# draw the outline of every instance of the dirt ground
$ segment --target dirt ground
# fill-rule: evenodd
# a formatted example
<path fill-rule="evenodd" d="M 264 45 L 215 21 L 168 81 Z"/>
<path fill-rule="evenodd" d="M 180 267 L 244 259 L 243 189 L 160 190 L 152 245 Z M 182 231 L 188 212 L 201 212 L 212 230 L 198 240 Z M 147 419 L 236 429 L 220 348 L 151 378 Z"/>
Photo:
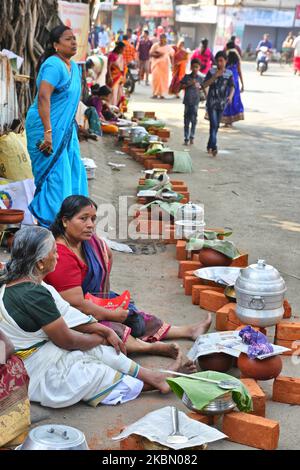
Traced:
<path fill-rule="evenodd" d="M 220 155 L 216 158 L 210 158 L 205 151 L 209 124 L 203 120 L 204 109 L 200 110 L 195 145 L 190 148 L 194 169 L 192 175 L 176 175 L 176 179 L 184 179 L 189 187 L 192 202 L 205 203 L 205 219 L 208 226 L 233 227 L 233 238 L 240 250 L 249 252 L 251 263 L 261 257 L 278 269 L 285 278 L 288 290 L 287 297 L 292 305 L 295 321 L 299 321 L 300 310 L 299 287 L 300 222 L 299 217 L 300 175 L 299 156 L 300 152 L 299 131 L 300 78 L 293 76 L 290 69 L 271 64 L 269 73 L 262 77 L 257 75 L 252 64 L 244 64 L 246 93 L 242 96 L 245 107 L 245 121 L 236 124 L 233 130 L 221 129 L 219 137 Z M 166 321 L 178 325 L 195 322 L 205 317 L 206 313 L 191 303 L 191 298 L 184 295 L 181 281 L 177 277 L 178 264 L 175 258 L 175 245 L 170 245 L 165 248 L 152 243 L 152 254 L 143 254 L 140 243 L 136 243 L 137 254 L 114 253 L 114 262 L 111 285 L 114 290 L 120 291 L 129 289 L 137 304 L 147 311 L 155 313 Z M 157 393 L 147 393 L 134 401 L 120 406 L 91 408 L 83 404 L 60 410 L 51 410 L 32 405 L 33 421 L 37 423 L 63 423 L 77 427 L 86 434 L 90 447 L 94 449 L 117 449 L 119 445 L 110 439 L 124 426 L 135 421 L 154 409 L 172 404 L 185 411 L 184 405 L 173 395 L 162 396 Z M 127 156 L 117 154 L 114 139 L 105 136 L 101 141 L 82 144 L 82 156 L 94 158 L 98 166 L 96 179 L 91 183 L 91 193 L 97 203 L 113 203 L 117 206 L 119 196 L 128 196 L 128 204 L 134 203 L 137 183 L 142 167 Z M 166 120 L 173 133 L 169 145 L 175 149 L 182 149 L 183 135 L 183 107 L 181 100 L 169 99 L 162 101 L 149 100 L 150 88 L 140 85 L 130 101 L 130 111 L 139 109 L 155 111 L 159 118 Z M 300 434 L 299 429 L 300 407 L 275 403 L 268 400 L 266 417 L 280 421 L 280 449 L 299 449 Z M 144 365 L 154 368 L 168 365 L 169 359 L 143 356 L 135 358 Z M 285 356 L 283 374 L 300 377 L 299 366 Z M 244 449 L 248 448 L 225 440 L 209 445 L 209 449 Z M 126 167 L 118 171 L 112 171 L 107 162 L 125 163 Z M 272 381 L 260 383 L 270 399 Z M 187 341 L 178 341 L 185 352 L 191 347 L 191 343 Z"/>

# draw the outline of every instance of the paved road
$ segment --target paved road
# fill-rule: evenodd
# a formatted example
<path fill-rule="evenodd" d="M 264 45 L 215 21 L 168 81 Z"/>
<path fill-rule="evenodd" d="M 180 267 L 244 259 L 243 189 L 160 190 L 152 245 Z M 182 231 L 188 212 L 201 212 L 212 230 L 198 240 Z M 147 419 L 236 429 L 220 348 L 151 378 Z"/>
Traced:
<path fill-rule="evenodd" d="M 253 64 L 246 64 L 244 68 L 246 92 L 243 96 L 246 112 L 246 121 L 236 124 L 235 130 L 221 130 L 219 142 L 220 154 L 215 160 L 205 153 L 208 130 L 208 124 L 203 119 L 204 110 L 199 113 L 199 124 L 195 144 L 191 150 L 194 167 L 193 175 L 183 175 L 190 189 L 192 201 L 205 203 L 205 219 L 209 226 L 231 226 L 234 231 L 233 239 L 241 249 L 249 251 L 251 262 L 255 262 L 258 257 L 262 257 L 280 270 L 286 279 L 288 290 L 287 296 L 293 306 L 294 315 L 300 316 L 299 286 L 300 224 L 299 216 L 300 180 L 299 157 L 300 153 L 299 130 L 300 78 L 292 75 L 290 69 L 272 65 L 268 74 L 262 77 L 258 76 L 253 69 Z M 148 311 L 156 313 L 174 325 L 197 321 L 205 317 L 205 312 L 192 305 L 189 297 L 185 297 L 180 282 L 177 277 L 177 263 L 174 258 L 174 246 L 170 246 L 164 251 L 156 246 L 156 254 L 127 255 L 115 253 L 111 287 L 119 291 L 129 288 L 138 304 Z M 33 415 L 38 419 L 41 413 L 48 413 L 48 422 L 61 422 L 78 427 L 86 433 L 91 447 L 98 449 L 109 449 L 119 447 L 109 439 L 123 426 L 141 417 L 147 412 L 166 405 L 175 404 L 180 408 L 184 409 L 179 401 L 171 395 L 163 397 L 154 392 L 146 395 L 131 403 L 113 408 L 103 407 L 92 409 L 82 404 L 63 410 L 43 410 L 35 405 Z M 96 159 L 98 165 L 97 180 L 92 183 L 92 193 L 98 203 L 113 201 L 116 205 L 119 194 L 133 197 L 141 167 L 131 159 L 116 154 L 112 139 L 108 137 L 100 143 L 82 144 L 82 154 Z M 130 109 L 155 110 L 160 118 L 166 119 L 172 130 L 171 148 L 180 149 L 183 139 L 182 122 L 183 106 L 179 100 L 154 101 L 149 99 L 150 89 L 139 85 L 130 104 Z M 295 449 L 299 447 L 299 431 L 300 407 L 278 404 L 268 401 L 266 417 L 279 420 L 281 428 L 279 449 Z M 290 358 L 284 358 L 283 374 L 299 376 L 299 366 L 292 364 Z M 156 367 L 167 365 L 168 359 L 144 357 L 140 361 L 145 365 Z M 225 441 L 209 445 L 209 449 L 241 449 L 247 447 Z M 110 161 L 126 163 L 126 167 L 119 172 L 112 172 L 106 163 Z M 269 398 L 272 388 L 272 383 L 261 383 Z M 187 351 L 192 343 L 180 341 L 182 348 Z"/>

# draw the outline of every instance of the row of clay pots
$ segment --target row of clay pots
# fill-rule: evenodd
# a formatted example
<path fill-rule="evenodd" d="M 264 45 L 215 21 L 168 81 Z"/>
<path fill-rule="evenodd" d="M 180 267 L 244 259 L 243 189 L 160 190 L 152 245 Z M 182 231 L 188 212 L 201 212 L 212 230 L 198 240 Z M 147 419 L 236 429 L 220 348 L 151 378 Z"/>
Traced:
<path fill-rule="evenodd" d="M 257 359 L 252 359 L 247 356 L 247 354 L 241 353 L 237 360 L 237 366 L 240 370 L 243 377 L 252 378 L 256 380 L 269 380 L 277 377 L 280 373 L 282 369 L 282 358 L 278 355 L 263 360 Z M 198 364 L 202 370 L 211 370 L 225 373 L 231 368 L 236 365 L 236 358 L 224 353 L 215 353 L 204 356 L 198 358 Z"/>

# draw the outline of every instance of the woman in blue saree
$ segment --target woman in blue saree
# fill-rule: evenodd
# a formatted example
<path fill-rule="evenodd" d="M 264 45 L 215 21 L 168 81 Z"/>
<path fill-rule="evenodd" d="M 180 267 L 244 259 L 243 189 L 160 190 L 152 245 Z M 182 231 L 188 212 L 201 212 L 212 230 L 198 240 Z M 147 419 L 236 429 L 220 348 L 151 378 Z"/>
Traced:
<path fill-rule="evenodd" d="M 228 59 L 226 67 L 228 69 L 233 73 L 234 84 L 235 90 L 232 102 L 227 104 L 224 110 L 221 122 L 225 124 L 225 127 L 231 127 L 233 123 L 240 120 L 244 120 L 244 107 L 241 98 L 241 94 L 244 90 L 244 84 L 242 72 L 241 67 L 241 59 L 238 52 L 234 47 L 234 43 L 230 42 L 227 45 L 227 53 Z M 241 81 L 241 87 L 239 86 Z"/>
<path fill-rule="evenodd" d="M 53 29 L 50 34 L 49 47 L 42 58 L 37 79 L 37 87 L 38 91 L 34 101 L 28 112 L 26 120 L 26 130 L 28 146 L 36 187 L 34 198 L 29 207 L 30 211 L 37 219 L 40 225 L 48 227 L 52 224 L 63 200 L 68 196 L 75 194 L 88 195 L 88 187 L 85 169 L 80 158 L 80 151 L 75 122 L 75 117 L 81 93 L 81 80 L 79 68 L 71 59 L 77 51 L 76 39 L 71 29 L 63 25 Z"/>

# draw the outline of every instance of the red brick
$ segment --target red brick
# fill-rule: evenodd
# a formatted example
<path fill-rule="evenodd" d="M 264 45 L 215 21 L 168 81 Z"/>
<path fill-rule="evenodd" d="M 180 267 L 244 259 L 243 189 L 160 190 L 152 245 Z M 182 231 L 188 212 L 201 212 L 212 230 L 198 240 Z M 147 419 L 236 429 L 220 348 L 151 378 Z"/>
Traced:
<path fill-rule="evenodd" d="M 236 325 L 236 327 L 241 325 L 242 324 L 238 317 L 237 316 L 235 312 L 236 312 L 236 305 L 235 303 L 233 308 L 233 305 L 229 312 L 228 321 L 231 322 Z"/>
<path fill-rule="evenodd" d="M 275 344 L 281 346 L 285 347 L 290 349 L 290 351 L 287 351 L 281 354 L 288 356 L 294 355 L 299 356 L 300 356 L 300 340 L 283 340 L 275 338 Z"/>
<path fill-rule="evenodd" d="M 130 435 L 130 436 L 120 441 L 120 450 L 144 450 L 144 446 L 141 439 L 141 436 L 137 435 Z"/>
<path fill-rule="evenodd" d="M 218 292 L 223 292 L 224 290 L 223 288 L 219 287 L 213 287 L 205 285 L 203 285 L 201 280 L 200 279 L 198 280 L 202 283 L 199 285 L 193 285 L 192 288 L 192 303 L 195 305 L 199 305 L 200 303 L 200 298 L 201 292 L 209 290 L 212 290 Z"/>
<path fill-rule="evenodd" d="M 300 405 L 300 378 L 297 378 L 285 376 L 279 376 L 274 380 L 273 387 L 273 391 L 272 400 L 277 402 Z"/>
<path fill-rule="evenodd" d="M 248 255 L 247 253 L 243 253 L 245 254 L 241 254 L 238 258 L 233 259 L 231 264 L 229 265 L 232 267 L 239 267 L 244 268 L 248 266 Z"/>
<path fill-rule="evenodd" d="M 157 163 L 158 162 L 154 159 L 153 158 L 145 160 L 144 164 L 144 168 L 147 169 L 152 169 L 158 166 Z"/>
<path fill-rule="evenodd" d="M 292 315 L 292 310 L 291 306 L 287 300 L 284 300 L 283 304 L 284 310 L 284 314 L 283 318 L 286 319 L 291 317 Z"/>
<path fill-rule="evenodd" d="M 184 283 L 185 295 L 192 295 L 192 287 L 197 285 L 201 284 L 201 280 L 195 276 L 186 276 L 184 279 Z"/>
<path fill-rule="evenodd" d="M 183 278 L 185 272 L 187 271 L 201 269 L 199 268 L 203 267 L 201 263 L 200 262 L 190 261 L 179 261 L 179 267 L 178 276 L 179 278 Z"/>
<path fill-rule="evenodd" d="M 137 232 L 145 234 L 149 234 L 160 235 L 163 233 L 164 229 L 164 223 L 165 222 L 152 220 L 153 221 L 147 220 L 139 220 L 138 223 L 137 228 Z"/>
<path fill-rule="evenodd" d="M 227 320 L 226 329 L 228 331 L 235 331 L 237 327 L 236 323 L 230 322 L 232 321 Z"/>
<path fill-rule="evenodd" d="M 197 261 L 200 262 L 199 258 L 199 254 L 198 253 L 194 253 L 193 255 L 192 253 L 192 259 L 193 261 Z"/>
<path fill-rule="evenodd" d="M 279 423 L 273 420 L 267 419 L 263 417 L 241 412 L 233 412 L 223 416 L 223 431 L 231 441 L 238 443 L 265 450 L 274 450 L 278 447 L 279 435 Z"/>
<path fill-rule="evenodd" d="M 276 329 L 275 336 L 278 339 L 293 341 L 294 340 L 300 340 L 300 323 L 298 322 L 281 322 L 276 325 Z"/>
<path fill-rule="evenodd" d="M 227 298 L 224 294 L 220 292 L 216 292 L 212 290 L 206 290 L 208 291 L 203 291 L 200 296 L 200 307 L 205 310 L 211 311 L 212 312 L 216 312 L 225 305 L 229 302 Z"/>
<path fill-rule="evenodd" d="M 218 420 L 218 416 L 214 416 L 204 415 L 200 413 L 196 412 L 191 412 L 187 413 L 187 415 L 188 417 L 204 424 L 211 425 L 212 425 L 216 424 Z"/>
<path fill-rule="evenodd" d="M 188 203 L 190 199 L 190 193 L 186 191 L 180 191 L 180 193 L 183 197 L 183 198 L 180 202 L 182 203 L 183 200 L 187 200 Z"/>
<path fill-rule="evenodd" d="M 157 159 L 156 160 L 152 159 L 147 159 L 144 164 L 144 166 L 146 169 L 150 169 L 159 168 L 165 169 L 169 172 L 173 169 L 172 165 L 161 162 L 161 160 Z"/>
<path fill-rule="evenodd" d="M 252 414 L 260 416 L 265 417 L 266 400 L 266 396 L 264 392 L 254 379 L 248 378 L 243 378 L 241 380 L 247 389 L 249 393 L 251 396 L 253 404 L 253 411 L 250 413 Z"/>
<path fill-rule="evenodd" d="M 229 314 L 231 310 L 235 304 L 233 303 L 230 303 L 226 304 L 216 312 L 216 330 L 219 331 L 226 331 L 227 329 L 228 320 Z"/>
<path fill-rule="evenodd" d="M 176 258 L 177 260 L 182 261 L 186 260 L 187 255 L 186 248 L 186 241 L 182 240 L 178 240 L 176 246 Z"/>

